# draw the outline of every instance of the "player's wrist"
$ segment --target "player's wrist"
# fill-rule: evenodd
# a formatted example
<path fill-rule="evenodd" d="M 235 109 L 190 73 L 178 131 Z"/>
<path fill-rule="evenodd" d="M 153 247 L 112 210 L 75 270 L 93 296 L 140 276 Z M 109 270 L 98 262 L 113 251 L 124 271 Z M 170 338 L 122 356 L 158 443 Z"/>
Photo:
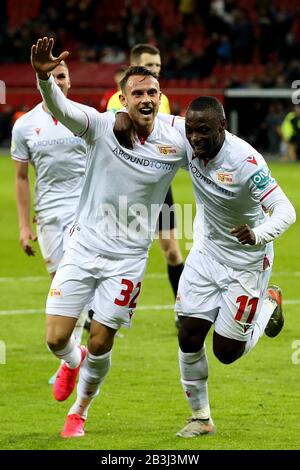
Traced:
<path fill-rule="evenodd" d="M 44 72 L 37 72 L 38 79 L 40 80 L 47 81 L 49 79 L 50 75 L 50 73 Z"/>

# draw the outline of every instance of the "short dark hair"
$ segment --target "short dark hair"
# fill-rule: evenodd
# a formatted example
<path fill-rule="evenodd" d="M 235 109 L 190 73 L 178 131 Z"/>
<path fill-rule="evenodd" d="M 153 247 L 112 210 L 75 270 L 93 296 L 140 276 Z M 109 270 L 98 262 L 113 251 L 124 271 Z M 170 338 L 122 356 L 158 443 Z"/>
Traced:
<path fill-rule="evenodd" d="M 192 111 L 205 111 L 209 110 L 214 112 L 220 116 L 222 118 L 226 118 L 225 113 L 223 106 L 219 100 L 212 96 L 202 96 L 195 99 L 190 103 L 188 107 L 187 112 Z"/>
<path fill-rule="evenodd" d="M 160 52 L 159 49 L 152 45 L 144 43 L 141 43 L 136 45 L 131 49 L 130 54 L 130 62 L 138 62 L 140 58 L 143 53 L 147 53 L 152 55 L 156 55 L 159 54 L 160 56 Z"/>
<path fill-rule="evenodd" d="M 155 78 L 157 81 L 157 77 L 151 71 L 146 68 L 142 66 L 132 66 L 127 69 L 127 70 L 123 78 L 119 83 L 122 93 L 124 93 L 127 82 L 129 78 L 130 77 L 136 75 L 147 76 L 151 76 Z"/>

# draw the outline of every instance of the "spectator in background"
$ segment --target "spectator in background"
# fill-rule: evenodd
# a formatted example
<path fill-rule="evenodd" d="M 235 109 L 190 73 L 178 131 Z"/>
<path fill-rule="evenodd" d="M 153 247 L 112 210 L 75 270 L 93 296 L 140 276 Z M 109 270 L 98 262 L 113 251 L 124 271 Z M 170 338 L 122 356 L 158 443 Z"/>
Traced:
<path fill-rule="evenodd" d="M 12 124 L 14 124 L 17 120 L 18 119 L 29 111 L 29 109 L 28 105 L 24 104 L 22 104 L 14 113 L 12 117 Z"/>
<path fill-rule="evenodd" d="M 284 117 L 283 104 L 279 101 L 275 101 L 270 104 L 265 120 L 267 137 L 268 141 L 268 149 L 272 155 L 277 155 L 281 154 L 282 150 L 281 124 Z"/>
<path fill-rule="evenodd" d="M 285 160 L 288 161 L 300 161 L 300 104 L 294 105 L 294 110 L 288 113 L 285 117 L 282 123 L 281 127 L 281 131 L 283 139 L 287 145 L 287 152 Z"/>

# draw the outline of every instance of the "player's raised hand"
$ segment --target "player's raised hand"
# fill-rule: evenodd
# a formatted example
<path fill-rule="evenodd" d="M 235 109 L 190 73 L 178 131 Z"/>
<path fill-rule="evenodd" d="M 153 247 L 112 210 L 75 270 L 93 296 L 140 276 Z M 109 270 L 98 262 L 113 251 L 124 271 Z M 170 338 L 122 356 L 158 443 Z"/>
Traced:
<path fill-rule="evenodd" d="M 255 235 L 253 231 L 247 224 L 243 224 L 235 227 L 230 230 L 230 234 L 236 237 L 240 243 L 244 245 L 247 244 L 251 245 L 255 245 L 256 240 Z"/>
<path fill-rule="evenodd" d="M 61 61 L 66 59 L 69 54 L 68 50 L 63 52 L 57 57 L 52 56 L 52 51 L 54 43 L 54 39 L 45 37 L 42 39 L 38 39 L 37 43 L 32 46 L 31 51 L 31 63 L 34 69 L 38 75 L 40 79 L 47 79 L 50 73 L 54 68 L 58 66 Z"/>

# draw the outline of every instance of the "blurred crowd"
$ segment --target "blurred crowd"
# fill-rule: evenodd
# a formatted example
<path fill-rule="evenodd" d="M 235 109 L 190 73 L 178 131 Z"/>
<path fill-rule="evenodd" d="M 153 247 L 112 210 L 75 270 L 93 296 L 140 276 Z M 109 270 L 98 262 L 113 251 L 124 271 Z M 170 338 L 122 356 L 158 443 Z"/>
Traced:
<path fill-rule="evenodd" d="M 19 28 L 10 25 L 5 5 L 9 2 L 1 2 L 0 61 L 4 63 L 28 61 L 28 51 L 33 41 L 45 35 L 55 37 L 57 50 L 66 49 L 71 50 L 73 58 L 84 62 L 95 61 L 106 63 L 123 63 L 127 61 L 130 48 L 141 41 L 156 45 L 161 51 L 163 60 L 163 78 L 200 78 L 209 76 L 217 64 L 270 64 L 267 77 L 252 78 L 252 85 L 272 87 L 279 81 L 280 85 L 288 84 L 300 75 L 300 5 L 295 2 L 264 0 L 164 0 L 158 2 L 142 0 L 103 0 L 99 1 L 89 0 L 40 0 L 38 16 L 25 20 Z"/>
<path fill-rule="evenodd" d="M 111 64 L 127 64 L 130 47 L 141 42 L 149 43 L 160 48 L 163 64 L 161 78 L 173 80 L 204 80 L 208 77 L 212 86 L 216 82 L 222 88 L 290 88 L 293 81 L 300 79 L 300 3 L 295 0 L 162 0 L 97 0 L 34 0 L 39 10 L 34 14 L 30 11 L 18 25 L 12 25 L 8 5 L 10 0 L 0 3 L 0 63 L 28 62 L 29 51 L 32 44 L 38 37 L 51 36 L 56 39 L 56 51 L 69 50 L 73 60 Z M 284 118 L 292 109 L 289 102 L 282 100 L 261 102 L 257 99 L 251 111 L 251 121 L 253 125 L 249 127 L 249 107 L 241 106 L 240 117 L 242 135 L 255 145 L 272 153 L 287 155 L 281 128 Z M 0 142 L 6 139 L 12 122 L 16 119 L 16 110 L 8 109 L 0 114 Z"/>

